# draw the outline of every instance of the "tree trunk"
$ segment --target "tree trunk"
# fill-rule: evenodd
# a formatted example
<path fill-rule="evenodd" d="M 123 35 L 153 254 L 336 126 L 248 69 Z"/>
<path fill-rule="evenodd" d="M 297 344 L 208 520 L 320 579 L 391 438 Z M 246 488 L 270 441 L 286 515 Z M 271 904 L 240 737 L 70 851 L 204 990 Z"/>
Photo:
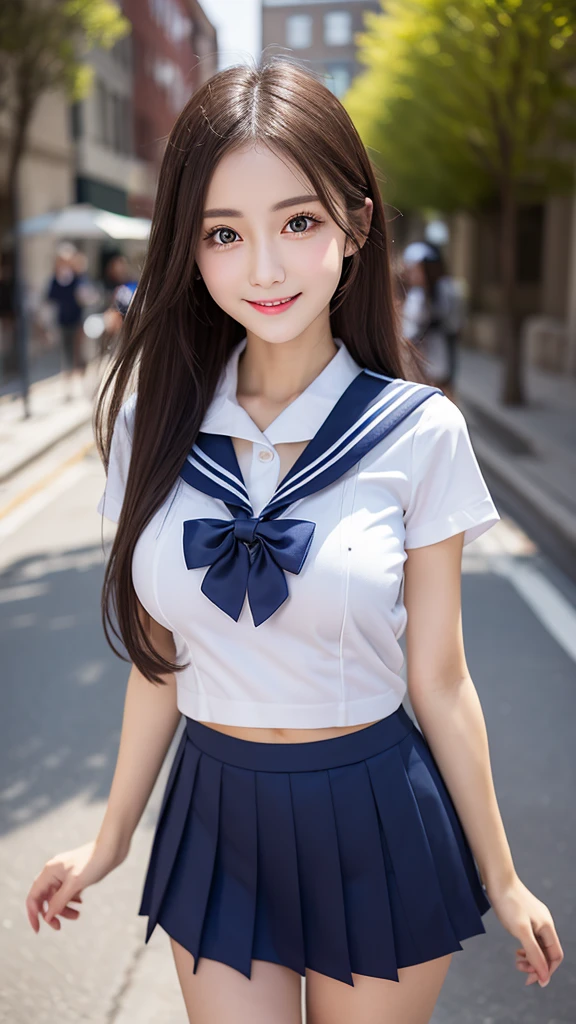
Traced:
<path fill-rule="evenodd" d="M 501 400 L 506 405 L 525 405 L 525 399 L 522 375 L 522 343 L 521 320 L 518 314 L 516 299 L 516 247 L 517 225 L 517 201 L 512 180 L 508 179 L 501 182 L 500 199 L 500 261 L 502 292 L 501 310 L 502 318 L 504 365 L 504 374 Z"/>
<path fill-rule="evenodd" d="M 18 230 L 18 222 L 21 217 L 21 208 L 19 192 L 19 173 L 21 161 L 25 150 L 28 130 L 34 105 L 23 95 L 19 100 L 13 119 L 8 160 L 6 188 L 6 205 L 2 204 L 3 230 L 10 239 L 8 251 L 11 255 L 13 300 L 13 338 L 14 354 L 17 358 L 25 417 L 30 416 L 29 403 L 29 372 L 28 329 L 26 293 L 21 239 Z M 7 238 L 3 237 L 2 249 Z"/>

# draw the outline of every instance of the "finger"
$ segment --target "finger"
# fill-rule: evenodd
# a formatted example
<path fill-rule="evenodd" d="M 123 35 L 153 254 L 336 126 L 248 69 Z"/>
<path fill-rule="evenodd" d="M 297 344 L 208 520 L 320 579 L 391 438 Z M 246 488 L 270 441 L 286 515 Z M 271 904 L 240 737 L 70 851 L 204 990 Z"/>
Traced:
<path fill-rule="evenodd" d="M 66 890 L 66 886 L 61 886 L 57 892 L 49 902 L 45 915 L 45 920 L 48 924 L 57 915 L 62 915 L 71 897 L 70 890 Z"/>
<path fill-rule="evenodd" d="M 49 899 L 55 890 L 55 887 L 51 884 L 45 870 L 34 880 L 27 897 L 25 903 L 28 918 L 34 931 L 38 932 L 40 927 L 39 916 L 44 914 L 44 902 Z"/>
<path fill-rule="evenodd" d="M 528 960 L 536 970 L 539 982 L 543 984 L 547 983 L 549 979 L 549 966 L 546 958 L 532 931 L 532 926 L 530 925 L 522 936 Z"/>
<path fill-rule="evenodd" d="M 543 949 L 545 957 L 548 961 L 551 975 L 558 967 L 564 958 L 564 953 L 555 929 L 552 923 L 546 921 L 539 929 L 536 933 L 537 940 Z"/>
<path fill-rule="evenodd" d="M 43 910 L 44 919 L 47 923 L 52 924 L 56 914 L 68 919 L 75 920 L 79 917 L 80 912 L 73 907 L 67 905 L 72 902 L 83 902 L 81 895 L 77 892 L 66 899 L 61 888 L 59 892 L 58 904 L 53 903 L 51 907 L 49 902 L 45 912 Z M 59 921 L 57 926 L 60 927 Z"/>
<path fill-rule="evenodd" d="M 73 908 L 66 906 L 62 911 L 60 916 L 64 917 L 64 918 L 72 920 L 76 920 L 80 915 L 80 911 Z"/>

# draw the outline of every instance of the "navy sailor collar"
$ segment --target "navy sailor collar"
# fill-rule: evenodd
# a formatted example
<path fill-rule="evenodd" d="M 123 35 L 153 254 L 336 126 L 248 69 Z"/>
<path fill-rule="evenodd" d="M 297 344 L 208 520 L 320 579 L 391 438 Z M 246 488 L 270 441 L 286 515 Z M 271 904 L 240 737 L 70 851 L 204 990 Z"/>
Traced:
<path fill-rule="evenodd" d="M 273 495 L 257 517 L 253 511 L 230 435 L 213 433 L 201 430 L 180 471 L 180 476 L 190 486 L 224 502 L 233 519 L 191 519 L 183 523 L 183 545 L 185 561 L 188 569 L 210 566 L 200 586 L 204 594 L 232 618 L 238 620 L 247 594 L 255 626 L 267 620 L 289 595 L 284 571 L 300 573 L 310 548 L 315 526 L 313 522 L 278 518 L 295 502 L 331 484 L 350 469 L 414 409 L 434 393 L 442 393 L 440 388 L 378 374 L 360 368 L 292 467 L 278 484 Z"/>

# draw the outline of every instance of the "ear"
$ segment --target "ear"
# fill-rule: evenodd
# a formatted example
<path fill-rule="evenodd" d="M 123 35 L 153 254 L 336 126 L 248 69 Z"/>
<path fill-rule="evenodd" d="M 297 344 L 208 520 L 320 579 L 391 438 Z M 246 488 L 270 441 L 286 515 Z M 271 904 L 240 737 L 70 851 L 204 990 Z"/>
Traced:
<path fill-rule="evenodd" d="M 354 255 L 364 244 L 369 233 L 373 211 L 373 201 L 366 196 L 363 210 L 359 211 L 357 215 L 361 221 L 364 240 L 360 246 L 356 246 L 350 239 L 347 239 L 344 253 L 344 257 Z"/>

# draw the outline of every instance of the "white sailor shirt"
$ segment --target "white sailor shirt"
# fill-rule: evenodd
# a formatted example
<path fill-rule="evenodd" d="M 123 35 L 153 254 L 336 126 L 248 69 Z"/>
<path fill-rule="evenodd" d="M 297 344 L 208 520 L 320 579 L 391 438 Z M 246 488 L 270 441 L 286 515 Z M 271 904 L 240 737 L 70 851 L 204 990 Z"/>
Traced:
<path fill-rule="evenodd" d="M 176 674 L 178 708 L 190 718 L 238 726 L 280 728 L 315 728 L 356 725 L 386 717 L 399 707 L 406 691 L 400 642 L 408 617 L 403 601 L 403 570 L 407 549 L 432 544 L 463 531 L 465 546 L 501 519 L 479 468 L 462 411 L 438 389 L 389 377 L 373 381 L 376 396 L 367 413 L 342 427 L 342 436 L 313 458 L 307 454 L 337 423 L 348 398 L 379 376 L 362 370 L 338 337 L 336 354 L 309 386 L 262 432 L 236 399 L 238 359 L 246 344 L 245 336 L 231 355 L 202 424 L 198 440 L 167 497 L 138 538 L 131 572 L 136 593 L 150 615 L 174 634 L 177 663 L 186 666 Z M 123 404 L 113 434 L 106 486 L 97 510 L 117 523 L 128 475 L 136 394 Z M 382 420 L 381 408 L 396 408 L 407 396 L 415 405 L 382 439 L 363 449 L 367 427 Z M 295 467 L 279 482 L 279 459 L 275 444 L 309 440 Z M 236 459 L 230 438 L 243 438 L 253 444 Z M 352 455 L 337 461 L 358 441 Z"/>

